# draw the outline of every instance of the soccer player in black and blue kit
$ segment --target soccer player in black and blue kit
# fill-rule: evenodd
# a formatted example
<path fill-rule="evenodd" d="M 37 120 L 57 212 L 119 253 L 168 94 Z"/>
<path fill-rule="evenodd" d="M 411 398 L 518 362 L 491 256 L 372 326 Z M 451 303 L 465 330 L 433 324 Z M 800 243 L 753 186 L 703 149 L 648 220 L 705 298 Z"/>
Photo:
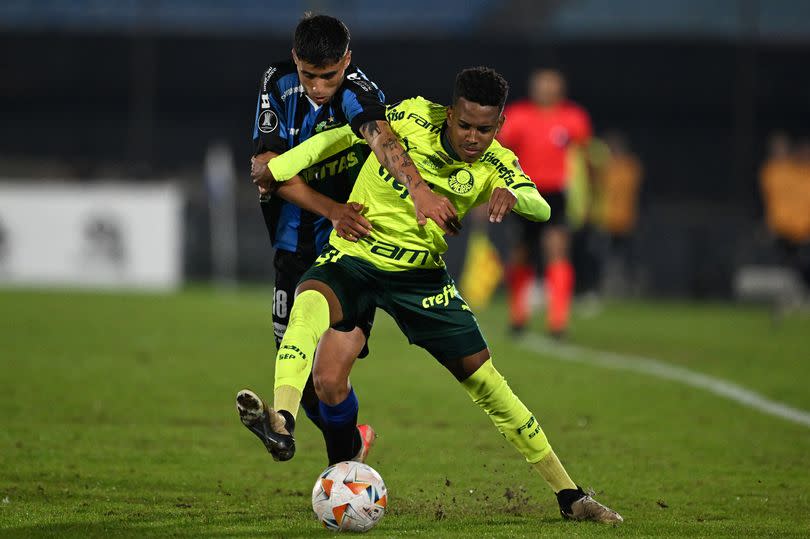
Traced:
<path fill-rule="evenodd" d="M 269 159 L 303 142 L 315 134 L 348 124 L 369 145 L 357 144 L 302 172 L 298 181 L 287 182 L 273 193 L 259 182 L 261 207 L 275 252 L 274 265 L 276 271 L 272 318 L 277 348 L 284 334 L 298 281 L 320 253 L 334 227 L 338 235 L 350 241 L 356 241 L 368 234 L 371 226 L 361 215 L 362 206 L 346 202 L 356 176 L 371 150 L 400 182 L 414 186 L 416 218 L 421 225 L 430 219 L 449 232 L 454 232 L 456 212 L 448 200 L 429 190 L 401 144 L 382 144 L 381 133 L 390 133 L 382 91 L 351 60 L 348 28 L 334 17 L 307 15 L 299 24 L 295 32 L 292 60 L 274 63 L 265 72 L 261 80 L 254 127 L 254 166 L 264 166 Z M 302 395 L 290 386 L 275 387 L 275 402 L 300 402 L 306 414 L 323 433 L 330 463 L 353 459 L 364 460 L 375 435 L 368 425 L 357 426 L 358 400 L 347 378 L 355 359 L 368 353 L 366 344 L 375 313 L 371 310 L 349 331 L 329 330 L 322 340 L 315 359 L 320 377 L 346 381 L 336 385 L 346 390 L 335 392 L 315 391 L 321 384 L 310 376 Z M 284 443 L 268 443 L 275 433 L 294 430 L 294 414 L 273 411 L 251 390 L 241 390 L 237 396 L 237 407 L 243 424 L 262 440 L 276 460 L 288 460 L 294 453 L 294 447 L 285 448 Z M 336 384 L 329 383 L 322 386 L 334 388 Z"/>

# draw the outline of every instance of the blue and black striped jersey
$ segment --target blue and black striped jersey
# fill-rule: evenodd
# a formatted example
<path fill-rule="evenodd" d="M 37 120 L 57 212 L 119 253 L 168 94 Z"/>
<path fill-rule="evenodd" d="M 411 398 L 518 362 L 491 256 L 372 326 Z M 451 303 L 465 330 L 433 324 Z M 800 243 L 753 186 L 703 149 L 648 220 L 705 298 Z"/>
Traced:
<path fill-rule="evenodd" d="M 265 72 L 261 80 L 253 130 L 254 154 L 269 151 L 281 153 L 301 143 L 317 133 L 348 124 L 359 135 L 359 127 L 365 122 L 385 119 L 384 93 L 353 64 L 347 68 L 344 81 L 330 102 L 318 107 L 307 98 L 293 61 L 274 63 Z M 303 210 L 276 196 L 262 201 L 262 208 L 272 243 L 276 249 L 298 253 L 305 260 L 314 260 L 326 242 L 331 231 L 331 224 L 327 219 Z M 356 177 L 369 153 L 368 146 L 358 144 L 301 172 L 311 188 L 341 202 L 347 201 Z"/>

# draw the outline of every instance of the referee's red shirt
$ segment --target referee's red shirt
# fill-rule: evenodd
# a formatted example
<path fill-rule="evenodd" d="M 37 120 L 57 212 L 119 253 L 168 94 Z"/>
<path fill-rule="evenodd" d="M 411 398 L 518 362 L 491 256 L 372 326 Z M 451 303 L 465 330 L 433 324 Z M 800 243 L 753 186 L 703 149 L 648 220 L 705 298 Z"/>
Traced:
<path fill-rule="evenodd" d="M 572 143 L 578 144 L 586 142 L 591 136 L 592 130 L 590 119 L 586 111 L 574 102 L 565 101 L 550 107 L 540 107 L 527 100 L 514 102 L 505 108 L 505 123 L 497 138 L 501 144 L 515 152 L 519 159 L 521 168 L 536 184 L 540 192 L 557 192 L 565 190 L 568 172 L 567 159 L 567 147 Z"/>

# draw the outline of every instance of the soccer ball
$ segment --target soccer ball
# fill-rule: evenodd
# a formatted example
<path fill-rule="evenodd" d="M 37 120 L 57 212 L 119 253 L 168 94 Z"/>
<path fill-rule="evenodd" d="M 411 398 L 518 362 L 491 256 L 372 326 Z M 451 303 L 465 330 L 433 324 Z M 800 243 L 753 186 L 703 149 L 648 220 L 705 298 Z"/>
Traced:
<path fill-rule="evenodd" d="M 387 502 L 387 490 L 382 478 L 374 469 L 363 463 L 351 461 L 344 461 L 326 468 L 316 481 L 312 493 L 312 507 L 317 517 L 325 528 L 335 531 L 347 531 L 364 532 L 372 529 L 383 516 Z"/>

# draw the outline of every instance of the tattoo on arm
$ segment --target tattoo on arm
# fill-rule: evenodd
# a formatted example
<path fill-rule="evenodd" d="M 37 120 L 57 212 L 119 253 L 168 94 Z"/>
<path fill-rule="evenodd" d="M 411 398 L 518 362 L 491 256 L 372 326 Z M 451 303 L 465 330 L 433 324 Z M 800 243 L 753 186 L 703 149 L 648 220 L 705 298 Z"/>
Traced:
<path fill-rule="evenodd" d="M 378 148 L 379 153 L 375 152 L 382 163 L 400 183 L 412 189 L 424 183 L 421 178 L 413 162 L 402 145 L 387 125 L 385 135 L 377 121 L 370 121 L 361 125 L 360 130 L 371 148 Z M 378 142 L 378 136 L 382 140 Z"/>
<path fill-rule="evenodd" d="M 359 130 L 364 136 L 368 142 L 373 141 L 381 132 L 376 120 L 372 120 L 361 125 Z"/>

